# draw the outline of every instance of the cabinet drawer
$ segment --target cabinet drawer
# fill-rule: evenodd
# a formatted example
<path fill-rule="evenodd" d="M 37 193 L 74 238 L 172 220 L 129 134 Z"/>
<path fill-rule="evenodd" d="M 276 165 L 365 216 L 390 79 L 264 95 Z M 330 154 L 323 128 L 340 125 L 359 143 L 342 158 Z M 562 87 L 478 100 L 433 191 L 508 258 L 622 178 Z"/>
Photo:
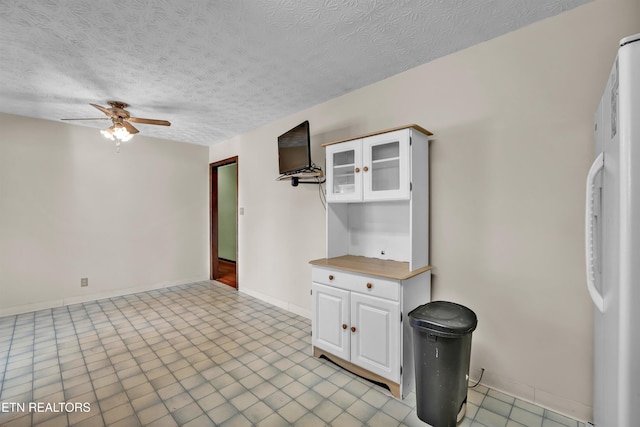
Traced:
<path fill-rule="evenodd" d="M 375 276 L 369 276 L 336 269 L 328 269 L 317 267 L 312 267 L 312 281 L 318 283 L 336 287 L 342 289 L 387 299 L 395 301 L 399 301 L 400 289 L 400 282 Z"/>

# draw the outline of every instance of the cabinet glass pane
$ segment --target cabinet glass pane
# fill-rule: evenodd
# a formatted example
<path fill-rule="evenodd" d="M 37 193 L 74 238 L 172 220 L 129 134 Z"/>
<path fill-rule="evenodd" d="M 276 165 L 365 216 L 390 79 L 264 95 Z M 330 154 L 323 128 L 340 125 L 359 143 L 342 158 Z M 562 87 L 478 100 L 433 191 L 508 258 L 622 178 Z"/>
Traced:
<path fill-rule="evenodd" d="M 379 160 L 383 160 L 391 158 L 399 158 L 399 141 L 389 143 L 372 146 L 372 159 L 374 162 Z"/>
<path fill-rule="evenodd" d="M 372 191 L 381 191 L 398 190 L 400 187 L 400 170 L 399 147 L 399 141 L 372 146 L 372 162 L 371 169 Z"/>
<path fill-rule="evenodd" d="M 355 153 L 353 149 L 348 151 L 338 152 L 333 154 L 333 161 L 334 167 L 349 165 L 354 165 L 355 161 L 354 160 Z"/>
<path fill-rule="evenodd" d="M 354 150 L 339 152 L 333 154 L 333 194 L 353 193 L 355 190 L 355 177 L 354 173 L 355 167 L 355 153 Z"/>

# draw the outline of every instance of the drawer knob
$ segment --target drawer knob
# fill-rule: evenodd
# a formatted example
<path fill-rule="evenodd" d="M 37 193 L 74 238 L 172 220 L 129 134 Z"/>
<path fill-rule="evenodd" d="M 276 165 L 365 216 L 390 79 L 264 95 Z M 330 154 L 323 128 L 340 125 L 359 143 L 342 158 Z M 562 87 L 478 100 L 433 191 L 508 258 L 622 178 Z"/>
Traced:
<path fill-rule="evenodd" d="M 347 325 L 346 324 L 342 324 L 342 329 L 346 330 L 347 329 Z"/>
<path fill-rule="evenodd" d="M 354 333 L 356 332 L 356 327 L 351 327 L 351 332 Z"/>
<path fill-rule="evenodd" d="M 355 169 L 355 173 L 359 173 L 360 172 L 360 168 L 356 167 Z"/>
<path fill-rule="evenodd" d="M 366 286 L 369 290 L 370 289 L 373 287 L 372 283 L 367 283 Z"/>
<path fill-rule="evenodd" d="M 333 280 L 334 278 L 334 276 L 332 275 L 330 275 L 328 276 L 329 280 Z"/>
<path fill-rule="evenodd" d="M 363 169 L 364 172 L 367 172 L 369 170 L 368 166 L 364 166 Z"/>

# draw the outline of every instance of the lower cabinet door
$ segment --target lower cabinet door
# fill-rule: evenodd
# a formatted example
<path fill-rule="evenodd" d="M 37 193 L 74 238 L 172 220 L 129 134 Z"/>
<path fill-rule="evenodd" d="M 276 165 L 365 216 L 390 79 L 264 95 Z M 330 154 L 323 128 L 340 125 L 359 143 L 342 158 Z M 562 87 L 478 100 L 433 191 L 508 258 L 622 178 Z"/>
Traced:
<path fill-rule="evenodd" d="M 329 352 L 336 356 L 348 361 L 350 360 L 350 351 L 349 308 L 350 292 L 340 289 L 315 283 L 312 283 L 312 342 L 314 346 Z"/>
<path fill-rule="evenodd" d="M 351 335 L 351 362 L 383 377 L 399 383 L 400 379 L 400 315 L 399 302 L 391 301 L 353 292 L 351 296 L 351 327 L 349 331 Z"/>

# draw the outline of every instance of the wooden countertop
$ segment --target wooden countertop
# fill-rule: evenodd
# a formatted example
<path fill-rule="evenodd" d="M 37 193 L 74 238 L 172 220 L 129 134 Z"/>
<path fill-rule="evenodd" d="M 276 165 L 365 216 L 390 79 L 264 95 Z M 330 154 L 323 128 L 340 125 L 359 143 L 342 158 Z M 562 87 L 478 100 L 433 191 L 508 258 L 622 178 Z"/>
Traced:
<path fill-rule="evenodd" d="M 397 280 L 404 280 L 413 277 L 426 271 L 431 270 L 432 266 L 426 266 L 409 272 L 409 262 L 403 262 L 358 256 L 346 255 L 341 257 L 319 259 L 310 261 L 309 263 L 319 267 L 332 268 L 364 274 L 382 277 Z"/>

